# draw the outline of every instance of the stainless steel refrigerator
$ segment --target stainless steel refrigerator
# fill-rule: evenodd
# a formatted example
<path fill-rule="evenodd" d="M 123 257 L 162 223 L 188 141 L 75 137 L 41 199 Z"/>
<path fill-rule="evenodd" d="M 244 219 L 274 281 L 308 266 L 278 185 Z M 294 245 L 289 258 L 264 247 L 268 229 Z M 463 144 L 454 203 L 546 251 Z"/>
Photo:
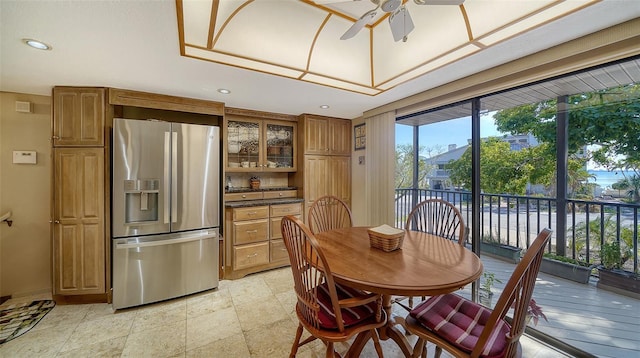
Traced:
<path fill-rule="evenodd" d="M 221 205 L 220 194 L 220 127 L 146 120 L 114 119 L 113 128 L 112 167 L 112 258 L 113 308 L 117 309 L 134 306 L 181 296 L 218 287 L 219 234 Z"/>

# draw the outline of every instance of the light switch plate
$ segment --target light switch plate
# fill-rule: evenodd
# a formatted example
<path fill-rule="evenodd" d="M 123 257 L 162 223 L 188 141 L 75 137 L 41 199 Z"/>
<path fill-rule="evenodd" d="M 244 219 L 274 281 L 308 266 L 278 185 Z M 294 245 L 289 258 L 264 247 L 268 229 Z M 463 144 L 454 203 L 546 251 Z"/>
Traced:
<path fill-rule="evenodd" d="M 36 151 L 13 151 L 13 163 L 16 164 L 36 164 L 37 162 L 37 158 Z"/>

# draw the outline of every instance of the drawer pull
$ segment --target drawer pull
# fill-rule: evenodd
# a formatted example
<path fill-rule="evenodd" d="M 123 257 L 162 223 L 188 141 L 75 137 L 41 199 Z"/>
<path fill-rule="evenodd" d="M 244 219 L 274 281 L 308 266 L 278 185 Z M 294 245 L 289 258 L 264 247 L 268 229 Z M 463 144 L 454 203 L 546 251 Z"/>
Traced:
<path fill-rule="evenodd" d="M 279 193 L 279 196 L 282 196 L 283 194 L 284 193 Z"/>
<path fill-rule="evenodd" d="M 257 233 L 259 231 L 257 230 L 248 230 L 245 232 L 249 234 L 253 233 Z"/>
<path fill-rule="evenodd" d="M 247 215 L 252 216 L 257 214 L 257 212 L 248 212 Z"/>
<path fill-rule="evenodd" d="M 255 254 L 247 255 L 247 258 L 250 258 L 258 256 L 258 253 L 253 253 Z"/>
<path fill-rule="evenodd" d="M 242 194 L 242 198 L 246 198 L 246 194 Z"/>

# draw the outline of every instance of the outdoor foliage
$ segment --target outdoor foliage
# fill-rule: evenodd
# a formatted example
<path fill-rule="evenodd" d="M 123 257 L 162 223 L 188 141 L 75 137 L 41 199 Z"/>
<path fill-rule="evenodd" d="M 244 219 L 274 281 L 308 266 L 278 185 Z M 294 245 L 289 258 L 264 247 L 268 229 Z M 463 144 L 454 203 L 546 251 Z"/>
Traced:
<path fill-rule="evenodd" d="M 570 158 L 590 159 L 611 171 L 621 170 L 635 172 L 634 179 L 640 182 L 640 107 L 640 85 L 632 84 L 598 91 L 569 96 L 568 146 Z M 555 99 L 498 111 L 494 117 L 498 130 L 506 133 L 517 134 L 531 133 L 542 143 L 546 143 L 546 158 L 554 161 L 556 150 L 556 121 L 557 103 Z M 640 191 L 636 190 L 633 196 L 634 202 L 640 202 Z M 581 154 L 582 149 L 590 145 L 591 152 Z"/>
<path fill-rule="evenodd" d="M 535 183 L 549 185 L 552 181 L 555 168 L 555 161 L 548 161 L 542 154 L 547 150 L 544 145 L 522 149 L 517 151 L 512 151 L 509 143 L 504 141 L 497 137 L 491 137 L 480 144 L 481 157 L 480 155 L 481 188 L 484 192 L 493 193 L 526 194 L 527 183 Z M 469 147 L 459 159 L 449 163 L 450 178 L 455 185 L 470 190 L 471 186 L 471 147 Z"/>
<path fill-rule="evenodd" d="M 402 144 L 396 146 L 396 156 L 395 179 L 395 188 L 411 188 L 413 179 L 413 167 L 414 157 L 413 146 L 410 144 Z M 419 153 L 424 153 L 425 156 L 419 155 L 418 162 L 418 188 L 429 188 L 427 177 L 429 171 L 433 169 L 433 166 L 426 163 L 426 157 L 441 153 L 443 149 L 438 146 L 428 148 L 420 145 Z"/>
<path fill-rule="evenodd" d="M 619 242 L 618 238 L 617 221 L 614 215 L 606 215 L 603 221 L 599 217 L 593 220 L 588 223 L 582 222 L 575 226 L 576 251 L 580 252 L 586 247 L 587 227 L 589 232 L 590 244 L 591 249 L 599 248 L 601 259 L 604 265 L 606 259 L 611 259 L 612 251 L 615 250 L 619 259 L 614 259 L 616 267 L 621 267 L 629 260 L 633 258 L 633 227 L 620 227 Z"/>

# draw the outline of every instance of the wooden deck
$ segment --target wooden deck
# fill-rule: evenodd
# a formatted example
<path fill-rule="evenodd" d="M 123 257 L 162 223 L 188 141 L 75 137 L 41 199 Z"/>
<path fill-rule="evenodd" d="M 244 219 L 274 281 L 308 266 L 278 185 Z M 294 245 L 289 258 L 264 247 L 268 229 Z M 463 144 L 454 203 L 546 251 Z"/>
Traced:
<path fill-rule="evenodd" d="M 533 295 L 549 322 L 541 320 L 535 328 L 572 346 L 599 357 L 623 358 L 640 356 L 640 300 L 596 287 L 597 278 L 592 277 L 589 284 L 580 284 L 540 272 Z M 486 271 L 494 273 L 496 278 L 503 282 L 494 285 L 494 304 L 516 265 L 483 255 L 482 260 Z M 470 295 L 470 288 L 461 291 L 463 295 Z"/>

